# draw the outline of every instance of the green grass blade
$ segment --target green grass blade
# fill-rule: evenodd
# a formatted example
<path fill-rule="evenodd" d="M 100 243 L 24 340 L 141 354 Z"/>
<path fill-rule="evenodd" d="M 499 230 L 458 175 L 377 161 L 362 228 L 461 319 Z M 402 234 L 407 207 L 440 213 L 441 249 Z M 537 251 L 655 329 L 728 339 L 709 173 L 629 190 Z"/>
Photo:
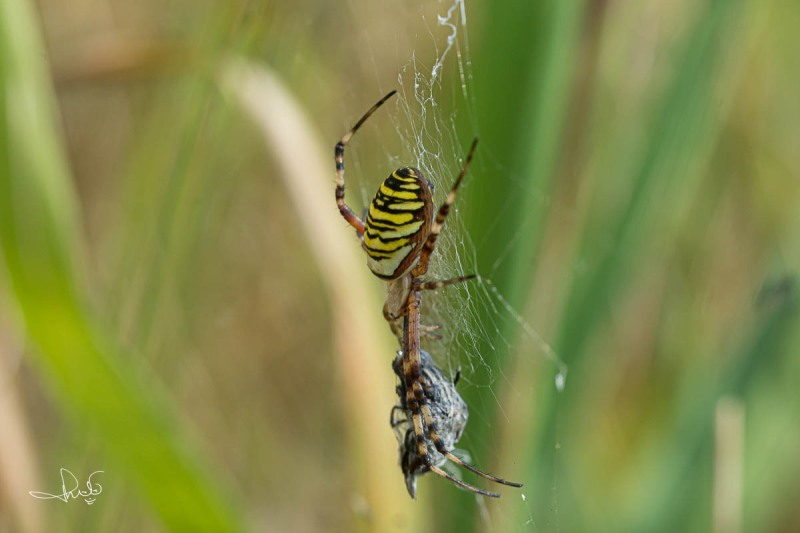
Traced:
<path fill-rule="evenodd" d="M 232 531 L 240 527 L 216 486 L 206 477 L 186 442 L 179 436 L 168 400 L 155 384 L 145 382 L 132 367 L 133 354 L 123 354 L 115 340 L 106 334 L 86 309 L 83 288 L 78 281 L 83 252 L 76 199 L 62 147 L 55 108 L 43 52 L 31 4 L 22 0 L 7 0 L 0 4 L 0 162 L 0 240 L 6 274 L 32 344 L 35 361 L 47 378 L 57 399 L 74 421 L 92 430 L 105 452 L 117 465 L 106 468 L 108 480 L 134 480 L 167 527 L 179 531 Z"/>
<path fill-rule="evenodd" d="M 680 207 L 680 200 L 688 197 L 697 188 L 701 173 L 688 171 L 707 155 L 706 148 L 718 132 L 714 97 L 717 93 L 717 81 L 723 56 L 721 43 L 737 12 L 737 2 L 708 2 L 680 44 L 673 78 L 664 91 L 646 130 L 648 137 L 636 164 L 623 166 L 620 162 L 638 156 L 625 143 L 608 173 L 600 178 L 619 180 L 628 184 L 628 195 L 611 215 L 590 212 L 576 257 L 583 262 L 581 274 L 573 279 L 555 349 L 568 363 L 572 374 L 580 373 L 589 353 L 587 349 L 595 331 L 610 318 L 613 303 L 621 300 L 633 269 L 645 259 L 652 242 L 648 237 L 659 228 L 663 228 Z M 536 481 L 531 489 L 536 509 L 544 515 L 557 506 L 552 489 L 560 475 L 559 454 L 552 443 L 558 442 L 557 420 L 566 405 L 580 394 L 568 385 L 563 403 L 543 402 L 538 440 L 528 478 Z M 549 386 L 551 379 L 548 375 L 542 382 L 542 387 Z M 568 493 L 562 492 L 561 497 L 566 498 Z"/>
<path fill-rule="evenodd" d="M 479 149 L 481 163 L 473 166 L 474 177 L 461 202 L 468 207 L 467 227 L 472 239 L 477 245 L 477 258 L 480 274 L 489 277 L 514 308 L 521 309 L 532 280 L 531 270 L 541 242 L 543 225 L 547 214 L 544 205 L 553 185 L 554 171 L 559 158 L 558 149 L 564 130 L 580 30 L 582 25 L 585 2 L 577 0 L 562 2 L 488 2 L 483 5 L 483 23 L 475 50 L 476 91 L 481 142 Z M 518 323 L 510 320 L 502 325 L 495 337 L 482 345 L 483 358 L 495 376 L 508 356 L 503 339 L 518 334 Z M 477 457 L 491 458 L 490 447 L 497 444 L 488 425 L 472 424 L 467 432 Z M 497 258 L 506 255 L 508 242 L 520 234 L 520 227 L 524 233 L 507 261 L 496 263 Z M 475 521 L 466 512 L 453 513 L 462 521 L 452 527 L 456 530 L 464 530 Z M 503 500 L 519 502 L 520 492 L 512 489 L 503 489 Z M 495 319 L 487 308 L 476 320 L 490 322 Z M 470 406 L 478 403 L 473 390 L 464 393 Z M 518 469 L 500 472 L 515 480 L 521 475 Z M 460 510 L 469 496 L 455 494 Z"/>

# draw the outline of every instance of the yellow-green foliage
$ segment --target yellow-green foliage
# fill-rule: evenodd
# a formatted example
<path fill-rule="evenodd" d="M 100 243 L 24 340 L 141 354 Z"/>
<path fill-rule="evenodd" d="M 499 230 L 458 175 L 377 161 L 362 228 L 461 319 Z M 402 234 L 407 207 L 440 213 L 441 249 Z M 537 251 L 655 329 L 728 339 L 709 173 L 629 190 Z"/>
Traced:
<path fill-rule="evenodd" d="M 412 54 L 426 76 L 442 44 L 428 34 L 442 3 L 300 2 L 85 2 L 0 0 L 0 394 L 0 510 L 0 530 L 511 531 L 762 531 L 798 529 L 800 415 L 796 277 L 800 260 L 800 67 L 800 3 L 789 1 L 476 1 L 465 4 L 469 33 L 458 35 L 465 80 L 450 56 L 437 97 L 441 105 L 465 104 L 441 130 L 482 141 L 458 202 L 478 267 L 491 268 L 491 281 L 569 366 L 563 393 L 553 385 L 558 369 L 514 320 L 497 320 L 497 306 L 472 304 L 474 328 L 489 323 L 475 348 L 485 365 L 465 358 L 463 393 L 472 416 L 462 444 L 482 468 L 526 485 L 484 505 L 441 479 L 422 478 L 416 503 L 406 496 L 388 418 L 395 391 L 391 363 L 397 347 L 380 313 L 383 285 L 368 272 L 356 240 L 335 211 L 333 145 L 365 108 L 392 87 Z M 398 162 L 385 147 L 397 111 L 370 120 L 346 154 L 348 198 L 356 213 Z M 31 499 L 28 490 L 56 491 L 61 466 L 81 477 L 103 469 L 103 492 L 93 505 Z M 450 178 L 438 177 L 436 194 L 442 194 Z"/>

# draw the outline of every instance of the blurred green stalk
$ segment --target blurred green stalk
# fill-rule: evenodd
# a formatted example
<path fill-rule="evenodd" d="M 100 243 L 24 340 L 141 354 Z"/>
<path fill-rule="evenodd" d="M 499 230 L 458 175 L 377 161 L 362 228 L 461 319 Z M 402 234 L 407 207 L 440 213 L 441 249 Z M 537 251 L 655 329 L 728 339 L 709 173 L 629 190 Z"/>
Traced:
<path fill-rule="evenodd" d="M 480 245 L 477 250 L 479 270 L 482 275 L 491 274 L 491 280 L 515 309 L 522 309 L 532 281 L 532 272 L 541 243 L 547 212 L 541 199 L 548 197 L 551 191 L 565 126 L 585 5 L 583 0 L 528 2 L 502 1 L 481 4 L 479 19 L 485 23 L 479 34 L 474 63 L 481 144 L 481 149 L 503 164 L 501 173 L 496 168 L 475 177 L 466 191 L 463 203 L 469 206 L 467 224 L 472 240 Z M 518 334 L 518 323 L 507 320 L 493 339 L 483 345 L 484 360 L 493 374 L 505 365 L 508 355 L 505 342 L 495 342 Z M 469 428 L 470 440 L 475 443 L 477 456 L 486 457 L 479 451 L 492 445 L 491 425 L 474 424 Z M 475 516 L 462 512 L 452 514 L 460 520 L 452 526 L 454 531 L 465 531 L 476 527 Z M 508 259 L 496 264 L 497 258 L 503 256 L 509 243 L 520 231 L 524 232 Z M 519 501 L 520 493 L 505 489 L 503 498 Z M 462 505 L 466 498 L 459 493 L 449 499 Z M 518 481 L 519 473 L 502 471 L 502 475 Z M 480 316 L 476 319 L 490 324 L 494 317 Z M 472 171 L 477 174 L 484 170 L 476 164 Z M 466 393 L 468 404 L 475 399 Z"/>
<path fill-rule="evenodd" d="M 134 480 L 168 528 L 177 531 L 232 531 L 241 528 L 214 482 L 203 473 L 188 444 L 181 439 L 165 393 L 147 385 L 125 361 L 135 360 L 133 354 L 123 354 L 117 343 L 90 318 L 80 280 L 84 255 L 76 197 L 64 155 L 55 104 L 42 45 L 32 5 L 24 0 L 4 0 L 0 5 L 0 239 L 6 276 L 32 345 L 35 362 L 49 380 L 55 396 L 75 422 L 92 429 L 110 458 L 114 458 L 121 468 L 106 467 L 109 480 Z"/>
<path fill-rule="evenodd" d="M 564 138 L 568 108 L 574 92 L 572 77 L 578 60 L 586 13 L 583 1 L 531 3 L 493 2 L 484 7 L 486 23 L 474 63 L 482 140 L 491 147 L 494 158 L 504 163 L 504 172 L 474 179 L 468 194 L 481 201 L 470 202 L 469 232 L 480 245 L 478 265 L 492 265 L 504 250 L 509 238 L 517 238 L 513 252 L 496 269 L 491 278 L 517 309 L 524 309 L 542 240 L 544 223 L 551 215 L 544 200 L 552 197 L 559 162 L 570 160 L 573 139 Z M 582 270 L 567 278 L 566 304 L 553 345 L 557 353 L 569 364 L 571 373 L 579 372 L 587 356 L 588 341 L 609 316 L 611 302 L 622 300 L 629 274 L 651 249 L 648 236 L 673 216 L 674 210 L 697 190 L 702 173 L 687 171 L 704 160 L 719 128 L 714 100 L 726 31 L 735 20 L 739 1 L 708 2 L 698 6 L 699 12 L 679 44 L 673 76 L 645 121 L 643 148 L 627 139 L 603 159 L 612 163 L 592 180 L 598 184 L 597 202 L 589 202 L 586 213 L 575 217 L 583 222 L 572 264 L 582 264 Z M 565 477 L 559 466 L 557 420 L 576 397 L 568 381 L 565 393 L 558 397 L 552 382 L 556 368 L 539 376 L 515 376 L 514 390 L 525 390 L 536 383 L 534 418 L 516 421 L 527 426 L 515 434 L 528 440 L 514 448 L 528 451 L 529 457 L 517 459 L 527 463 L 527 505 L 504 505 L 504 524 L 523 524 L 531 511 L 540 527 L 558 527 L 560 519 L 554 514 L 560 506 L 571 507 L 569 490 L 553 491 Z M 603 179 L 626 184 L 627 197 L 612 199 L 617 208 L 610 215 L 596 210 L 605 204 Z M 491 342 L 491 356 L 484 356 L 493 370 L 503 366 L 506 355 L 503 342 Z M 470 431 L 477 442 L 488 442 L 490 435 L 476 436 L 475 426 Z M 513 332 L 500 330 L 495 341 L 512 337 Z M 581 524 L 582 518 L 572 516 L 564 524 Z M 489 230 L 494 238 L 481 238 Z M 661 516 L 653 508 L 648 516 Z M 492 320 L 488 315 L 477 320 Z"/>

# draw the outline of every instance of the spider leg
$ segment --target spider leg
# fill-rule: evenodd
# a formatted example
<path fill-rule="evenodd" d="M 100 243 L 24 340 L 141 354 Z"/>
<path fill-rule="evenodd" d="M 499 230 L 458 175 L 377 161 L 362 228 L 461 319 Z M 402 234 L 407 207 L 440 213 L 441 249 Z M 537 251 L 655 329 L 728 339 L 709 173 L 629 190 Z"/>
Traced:
<path fill-rule="evenodd" d="M 434 333 L 442 328 L 440 324 L 432 324 L 428 325 L 420 325 L 420 334 L 425 337 L 432 340 L 437 341 L 441 341 L 443 338 L 442 334 Z"/>
<path fill-rule="evenodd" d="M 415 273 L 423 274 L 427 271 L 428 261 L 435 248 L 435 243 L 456 197 L 457 191 L 467 172 L 475 151 L 478 141 L 475 137 L 468 153 L 463 167 L 446 198 L 439 210 L 422 249 L 418 265 L 415 270 Z"/>
<path fill-rule="evenodd" d="M 412 413 L 412 419 L 417 440 L 418 454 L 431 471 L 445 478 L 463 488 L 474 493 L 496 498 L 501 496 L 497 493 L 483 490 L 456 478 L 432 463 L 427 448 L 424 436 L 423 421 L 439 453 L 452 461 L 451 456 L 455 457 L 444 448 L 433 424 L 428 406 L 425 400 L 421 385 L 416 381 L 413 387 L 413 391 L 407 392 L 407 403 Z M 409 403 L 409 395 L 415 400 Z M 478 473 L 477 469 L 467 468 Z M 418 400 L 422 395 L 422 403 Z M 463 461 L 457 460 L 463 465 Z M 489 479 L 496 480 L 490 476 Z"/>
<path fill-rule="evenodd" d="M 406 403 L 412 414 L 412 419 L 413 427 L 417 443 L 417 453 L 429 470 L 459 486 L 464 489 L 474 493 L 490 497 L 499 498 L 500 494 L 483 490 L 467 483 L 455 477 L 433 464 L 428 454 L 427 445 L 424 436 L 423 418 L 428 418 L 423 415 L 428 406 L 424 403 L 420 404 L 416 398 L 422 393 L 422 388 L 417 381 L 414 385 L 414 391 L 407 389 Z M 429 431 L 432 428 L 428 426 Z"/>
<path fill-rule="evenodd" d="M 404 315 L 405 305 L 401 308 L 403 312 L 396 313 L 392 311 L 389 303 L 390 299 L 388 297 L 383 306 L 383 316 L 388 323 L 392 332 L 398 339 L 402 341 L 403 330 L 402 329 L 402 319 Z M 477 277 L 474 273 L 449 279 L 423 282 L 417 285 L 418 290 L 434 290 L 451 285 L 471 280 Z M 434 332 L 442 328 L 440 325 L 420 325 L 420 334 L 436 340 L 441 340 L 442 337 Z M 408 293 L 412 290 L 408 287 L 402 297 L 404 301 L 408 301 Z"/>
<path fill-rule="evenodd" d="M 393 334 L 400 340 L 402 340 L 403 331 L 402 328 L 402 316 L 397 316 L 393 314 L 389 310 L 388 302 L 385 302 L 383 308 L 383 314 L 384 318 L 388 323 Z M 441 325 L 437 324 L 432 324 L 430 325 L 420 325 L 420 334 L 430 339 L 437 340 L 441 340 L 443 337 L 435 332 L 441 329 Z"/>
<path fill-rule="evenodd" d="M 439 280 L 424 282 L 417 285 L 418 290 L 434 290 L 461 282 L 468 281 L 477 277 L 475 274 L 467 275 L 445 280 Z M 434 333 L 442 328 L 440 324 L 420 324 L 420 335 L 437 341 L 443 339 L 442 335 Z M 400 335 L 397 334 L 393 326 L 392 330 L 400 339 Z M 383 314 L 386 318 L 386 307 Z M 398 320 L 399 317 L 395 317 L 394 320 Z M 397 327 L 397 324 L 392 325 Z"/>
<path fill-rule="evenodd" d="M 514 486 L 520 486 L 484 473 L 468 465 L 453 455 L 444 447 L 433 423 L 431 415 L 420 379 L 421 375 L 421 361 L 419 341 L 419 310 L 420 298 L 419 291 L 413 290 L 409 295 L 403 334 L 403 369 L 406 397 L 405 401 L 406 407 L 411 413 L 412 423 L 417 443 L 417 452 L 424 463 L 431 471 L 442 477 L 471 492 L 491 497 L 499 498 L 500 494 L 482 490 L 456 478 L 432 463 L 427 447 L 425 436 L 425 425 L 438 451 L 453 462 L 489 479 Z"/>
<path fill-rule="evenodd" d="M 467 275 L 458 277 L 445 280 L 441 280 L 431 281 L 424 282 L 419 285 L 419 290 L 436 290 L 443 287 L 467 281 L 478 277 L 474 274 Z"/>
<path fill-rule="evenodd" d="M 429 433 L 438 452 L 445 456 L 449 460 L 454 463 L 486 479 L 493 481 L 497 483 L 515 487 L 522 487 L 523 485 L 515 482 L 511 482 L 493 475 L 485 473 L 460 459 L 444 446 L 437 432 L 428 406 L 424 404 L 420 406 Z"/>
<path fill-rule="evenodd" d="M 401 425 L 407 421 L 405 418 L 399 418 L 394 415 L 399 411 L 402 415 L 403 410 L 402 406 L 396 405 L 391 408 L 390 414 L 390 425 L 393 429 Z"/>
<path fill-rule="evenodd" d="M 365 224 L 351 208 L 345 204 L 344 199 L 345 193 L 344 170 L 344 151 L 345 147 L 353 136 L 365 121 L 382 105 L 392 96 L 396 93 L 395 89 L 386 95 L 369 109 L 358 121 L 340 140 L 335 146 L 336 184 L 336 188 L 335 193 L 337 206 L 340 212 L 345 219 L 356 231 L 359 237 L 363 237 L 365 230 Z"/>

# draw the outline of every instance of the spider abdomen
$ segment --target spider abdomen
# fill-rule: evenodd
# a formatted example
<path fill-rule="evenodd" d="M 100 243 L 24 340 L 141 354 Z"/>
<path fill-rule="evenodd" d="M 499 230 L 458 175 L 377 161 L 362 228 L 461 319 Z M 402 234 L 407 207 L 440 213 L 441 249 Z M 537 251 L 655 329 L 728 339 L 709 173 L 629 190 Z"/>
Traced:
<path fill-rule="evenodd" d="M 368 256 L 367 263 L 371 271 L 377 276 L 384 279 L 396 279 L 408 271 L 418 258 L 431 227 L 432 211 L 431 188 L 429 183 L 418 169 L 408 167 L 395 170 L 380 186 L 369 207 L 366 219 L 362 245 Z"/>

